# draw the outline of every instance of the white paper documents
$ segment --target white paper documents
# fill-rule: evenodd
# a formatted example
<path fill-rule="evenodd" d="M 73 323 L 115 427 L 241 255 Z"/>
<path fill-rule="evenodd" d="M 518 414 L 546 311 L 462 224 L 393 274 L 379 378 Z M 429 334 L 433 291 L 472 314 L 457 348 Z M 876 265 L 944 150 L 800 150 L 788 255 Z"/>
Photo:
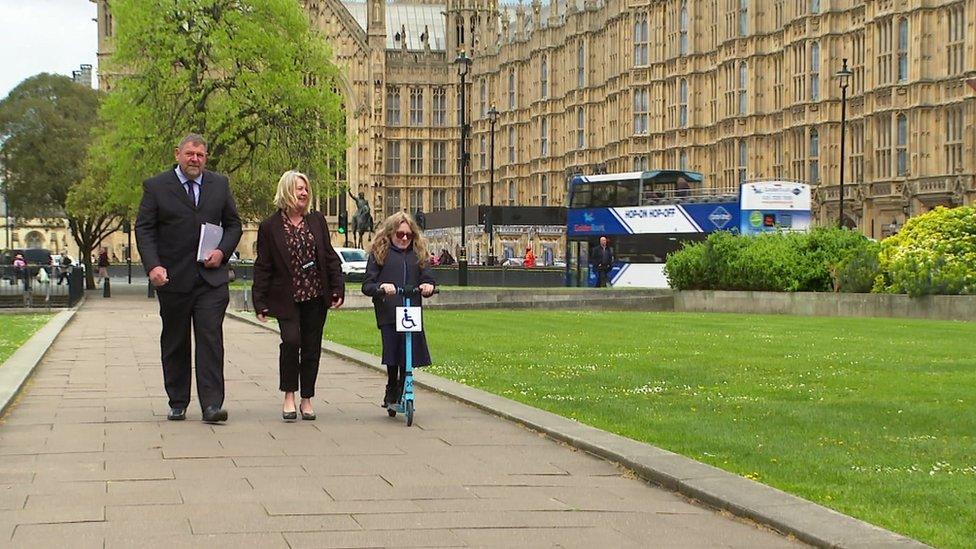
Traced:
<path fill-rule="evenodd" d="M 198 249 L 197 261 L 204 262 L 209 254 L 218 247 L 223 235 L 223 230 L 221 226 L 207 223 L 201 225 Z"/>

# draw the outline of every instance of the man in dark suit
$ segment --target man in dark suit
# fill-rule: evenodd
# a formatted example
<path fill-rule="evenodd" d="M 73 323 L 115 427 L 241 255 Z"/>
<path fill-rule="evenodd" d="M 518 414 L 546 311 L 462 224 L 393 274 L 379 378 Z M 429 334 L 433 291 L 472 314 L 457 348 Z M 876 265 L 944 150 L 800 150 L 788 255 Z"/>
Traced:
<path fill-rule="evenodd" d="M 207 143 L 200 135 L 190 134 L 181 141 L 175 152 L 177 166 L 143 182 L 144 191 L 135 226 L 138 249 L 151 283 L 156 287 L 162 320 L 161 353 L 164 381 L 170 404 L 169 420 L 183 420 L 190 400 L 191 378 L 191 323 L 195 337 L 195 350 L 197 390 L 204 421 L 213 423 L 227 420 L 227 412 L 223 410 L 224 390 L 223 364 L 224 358 L 222 323 L 229 299 L 227 262 L 241 238 L 242 227 L 227 177 L 204 169 L 207 157 Z M 204 222 L 223 226 L 223 235 L 217 248 L 210 252 L 202 263 L 196 261 L 201 227 Z"/>
<path fill-rule="evenodd" d="M 590 252 L 589 258 L 591 267 L 597 274 L 597 287 L 606 287 L 608 280 L 608 274 L 612 267 L 615 260 L 613 248 L 608 245 L 608 241 L 605 236 L 601 236 L 599 246 L 594 247 Z"/>

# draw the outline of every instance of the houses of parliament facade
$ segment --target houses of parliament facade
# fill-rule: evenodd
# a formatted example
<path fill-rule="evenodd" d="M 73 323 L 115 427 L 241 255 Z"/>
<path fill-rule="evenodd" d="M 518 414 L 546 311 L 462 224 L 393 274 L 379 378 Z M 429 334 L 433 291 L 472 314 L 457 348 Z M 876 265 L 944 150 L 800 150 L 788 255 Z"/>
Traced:
<path fill-rule="evenodd" d="M 494 140 L 494 204 L 506 206 L 565 205 L 569 175 L 654 169 L 685 169 L 703 173 L 706 188 L 733 193 L 742 181 L 768 179 L 804 181 L 814 185 L 814 217 L 823 225 L 839 223 L 842 96 L 838 73 L 845 58 L 851 73 L 846 90 L 844 224 L 877 239 L 893 233 L 911 216 L 942 206 L 974 203 L 976 91 L 966 83 L 974 77 L 976 0 L 578 0 L 500 4 L 496 0 L 396 1 L 298 0 L 328 42 L 345 78 L 342 87 L 350 145 L 341 184 L 368 197 L 376 220 L 398 210 L 433 212 L 459 206 L 460 82 L 457 58 L 462 52 L 472 60 L 466 79 L 466 120 L 469 124 L 467 205 L 488 204 L 492 144 Z M 502 247 L 546 246 L 562 253 L 562 233 L 521 227 L 497 227 L 495 255 L 502 256 Z M 111 0 L 91 0 L 98 5 L 100 57 L 111 54 Z M 318 206 L 334 216 L 345 193 Z M 254 257 L 252 232 L 242 240 L 241 254 Z M 478 246 L 487 245 L 476 226 L 468 229 Z"/>

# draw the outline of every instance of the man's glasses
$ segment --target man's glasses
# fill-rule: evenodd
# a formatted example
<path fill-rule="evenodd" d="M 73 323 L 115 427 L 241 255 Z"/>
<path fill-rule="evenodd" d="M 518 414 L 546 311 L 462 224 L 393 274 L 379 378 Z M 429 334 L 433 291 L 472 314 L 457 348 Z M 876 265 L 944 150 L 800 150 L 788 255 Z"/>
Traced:
<path fill-rule="evenodd" d="M 413 234 L 412 232 L 396 231 L 395 234 L 396 238 L 401 239 L 412 239 L 414 235 Z"/>

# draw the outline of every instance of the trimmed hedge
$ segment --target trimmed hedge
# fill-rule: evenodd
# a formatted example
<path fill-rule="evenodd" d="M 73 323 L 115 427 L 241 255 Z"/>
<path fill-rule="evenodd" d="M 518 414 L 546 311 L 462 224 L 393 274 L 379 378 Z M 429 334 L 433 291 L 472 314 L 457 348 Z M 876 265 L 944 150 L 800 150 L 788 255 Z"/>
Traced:
<path fill-rule="evenodd" d="M 863 286 L 863 275 L 846 274 L 850 270 L 863 270 L 862 261 L 853 262 L 842 271 L 852 282 L 844 282 L 846 278 L 838 276 L 838 266 L 849 257 L 862 257 L 871 245 L 871 241 L 859 233 L 845 229 L 818 228 L 806 233 L 770 233 L 754 236 L 742 236 L 724 232 L 712 233 L 705 241 L 688 244 L 682 249 L 668 256 L 665 272 L 672 287 L 680 290 L 820 291 L 834 291 L 849 283 L 853 291 Z"/>
<path fill-rule="evenodd" d="M 940 206 L 922 215 L 911 218 L 897 234 L 886 239 L 881 243 L 879 256 L 880 272 L 876 277 L 873 292 L 904 293 L 914 296 L 933 294 L 976 294 L 976 208 L 970 206 L 948 209 Z"/>

